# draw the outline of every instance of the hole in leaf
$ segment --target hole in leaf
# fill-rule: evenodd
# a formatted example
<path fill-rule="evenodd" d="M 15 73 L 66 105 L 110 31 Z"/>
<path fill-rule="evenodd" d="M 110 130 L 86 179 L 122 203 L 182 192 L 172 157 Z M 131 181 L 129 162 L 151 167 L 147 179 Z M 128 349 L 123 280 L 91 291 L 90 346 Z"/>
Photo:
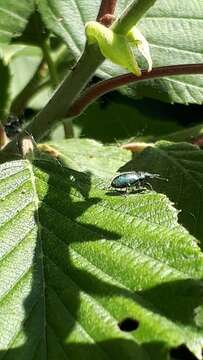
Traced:
<path fill-rule="evenodd" d="M 190 351 L 185 345 L 181 345 L 179 346 L 170 350 L 170 354 L 173 359 L 182 360 L 197 360 L 197 359 Z"/>
<path fill-rule="evenodd" d="M 130 332 L 136 330 L 138 328 L 139 324 L 140 323 L 136 320 L 132 318 L 127 318 L 118 323 L 118 325 L 120 329 L 121 330 L 126 332 Z"/>

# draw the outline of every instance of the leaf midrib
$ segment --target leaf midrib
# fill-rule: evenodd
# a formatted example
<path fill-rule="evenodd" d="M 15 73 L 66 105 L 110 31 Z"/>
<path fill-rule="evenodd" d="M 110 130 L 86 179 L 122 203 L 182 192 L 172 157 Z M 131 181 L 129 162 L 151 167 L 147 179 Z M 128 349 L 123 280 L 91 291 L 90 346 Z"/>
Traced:
<path fill-rule="evenodd" d="M 36 185 L 35 180 L 35 176 L 34 174 L 32 165 L 29 160 L 27 161 L 29 172 L 30 170 L 30 177 L 33 190 L 33 202 L 35 206 L 35 219 L 38 231 L 37 241 L 41 242 L 40 243 L 41 264 L 41 268 L 42 286 L 43 292 L 44 292 L 42 297 L 43 301 L 44 315 L 46 314 L 46 302 L 45 283 L 45 273 L 43 259 L 43 253 L 44 255 L 43 248 L 43 243 L 41 230 L 41 226 L 39 218 L 39 201 L 37 193 Z M 47 345 L 47 341 L 46 322 L 46 317 L 44 316 L 44 329 L 45 349 L 45 355 L 48 360 Z"/>

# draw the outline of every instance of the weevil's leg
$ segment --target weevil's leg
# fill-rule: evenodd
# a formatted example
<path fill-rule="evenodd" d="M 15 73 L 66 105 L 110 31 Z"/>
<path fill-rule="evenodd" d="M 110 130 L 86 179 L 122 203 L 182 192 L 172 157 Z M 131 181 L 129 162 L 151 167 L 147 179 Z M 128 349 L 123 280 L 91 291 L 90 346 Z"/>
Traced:
<path fill-rule="evenodd" d="M 143 192 L 141 191 L 146 191 L 147 189 L 146 185 L 152 186 L 151 185 L 142 180 L 139 180 L 136 184 L 135 190 L 136 189 L 138 191 Z"/>
<path fill-rule="evenodd" d="M 147 182 L 146 181 L 145 186 L 146 190 L 148 186 L 148 189 L 152 190 L 150 191 L 154 191 L 154 190 L 151 184 Z"/>
<path fill-rule="evenodd" d="M 140 181 L 137 181 L 135 189 L 136 188 L 138 190 L 142 190 L 143 188 L 143 186 L 142 181 L 138 180 Z"/>
<path fill-rule="evenodd" d="M 120 189 L 122 188 L 116 190 L 122 195 L 126 196 L 127 193 L 126 188 L 122 189 L 124 188 Z"/>
<path fill-rule="evenodd" d="M 138 191 L 141 192 L 146 192 L 147 189 L 145 188 L 147 187 L 141 186 L 139 188 L 137 187 L 136 189 L 138 193 Z"/>
<path fill-rule="evenodd" d="M 128 186 L 126 186 L 125 189 L 125 194 L 126 196 L 131 193 L 132 190 L 133 189 Z"/>

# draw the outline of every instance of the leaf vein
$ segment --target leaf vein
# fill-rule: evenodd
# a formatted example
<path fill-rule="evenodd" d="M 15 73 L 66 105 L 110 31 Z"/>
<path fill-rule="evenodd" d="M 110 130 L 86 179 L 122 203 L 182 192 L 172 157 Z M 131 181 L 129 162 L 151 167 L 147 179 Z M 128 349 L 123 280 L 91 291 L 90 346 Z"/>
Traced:
<path fill-rule="evenodd" d="M 28 167 L 29 167 L 31 182 L 33 187 L 34 196 L 35 210 L 35 218 L 38 225 L 38 237 L 40 245 L 40 252 L 42 256 L 43 254 L 43 246 L 42 239 L 40 222 L 39 215 L 39 199 L 38 199 L 36 186 L 34 174 L 32 170 L 32 166 L 31 163 L 28 163 Z M 43 295 L 43 299 L 44 313 L 46 313 L 45 291 L 45 277 L 44 268 L 43 259 L 41 256 L 41 275 L 42 279 Z M 44 317 L 44 335 L 46 346 L 47 349 L 46 326 L 46 317 Z M 47 358 L 47 353 L 46 356 Z"/>
<path fill-rule="evenodd" d="M 202 53 L 198 51 L 190 50 L 186 49 L 178 48 L 174 46 L 170 46 L 166 45 L 156 44 L 150 41 L 149 40 L 149 45 L 152 47 L 157 47 L 162 49 L 175 51 L 182 52 L 190 54 L 195 54 L 200 55 L 200 60 L 202 56 Z"/>
<path fill-rule="evenodd" d="M 0 6 L 0 12 L 2 12 L 14 18 L 19 20 L 24 23 L 25 23 L 27 22 L 25 18 L 24 18 L 18 14 L 13 12 L 13 11 L 6 9 Z"/>

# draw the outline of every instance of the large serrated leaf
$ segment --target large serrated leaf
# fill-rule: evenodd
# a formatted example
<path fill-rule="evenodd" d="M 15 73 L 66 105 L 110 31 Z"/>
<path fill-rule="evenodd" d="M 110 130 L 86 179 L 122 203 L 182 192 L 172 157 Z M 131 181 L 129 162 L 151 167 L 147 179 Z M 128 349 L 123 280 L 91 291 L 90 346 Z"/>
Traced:
<path fill-rule="evenodd" d="M 202 47 L 203 29 L 202 25 L 203 17 L 203 1 L 192 0 L 188 2 L 188 0 L 157 0 L 155 4 L 147 13 L 140 23 L 139 27 L 149 42 L 154 66 L 162 66 L 174 64 L 197 63 L 202 63 Z M 65 41 L 76 58 L 80 55 L 85 43 L 84 24 L 88 21 L 95 20 L 97 15 L 100 4 L 100 0 L 91 1 L 85 0 L 70 1 L 65 3 L 63 0 L 41 0 L 39 3 L 39 10 L 47 27 L 61 37 Z M 163 79 L 142 82 L 130 87 L 124 88 L 124 93 L 132 97 L 141 97 L 145 96 L 159 99 L 170 102 L 187 103 L 203 103 L 203 94 L 202 90 L 203 80 L 203 76 L 183 76 L 181 77 L 166 77 Z M 105 62 L 98 71 L 98 75 L 105 78 L 117 75 L 123 72 L 121 68 L 109 62 Z M 131 1 L 119 0 L 117 8 L 118 16 Z"/>
<path fill-rule="evenodd" d="M 84 172 L 68 169 L 54 160 L 35 160 L 32 164 L 27 160 L 8 162 L 0 166 L 0 332 L 0 359 L 5 357 L 10 360 L 45 359 L 110 359 L 114 358 L 147 360 L 152 359 L 167 360 L 169 348 L 185 344 L 200 360 L 203 341 L 203 330 L 201 321 L 202 297 L 203 256 L 195 240 L 177 221 L 177 212 L 165 195 L 153 191 L 142 193 L 133 193 L 127 196 L 106 190 L 105 178 L 92 176 L 88 167 L 89 159 L 87 155 Z M 102 156 L 106 158 L 108 180 L 110 175 L 112 148 L 104 147 Z M 121 150 L 118 167 L 128 159 L 125 151 Z M 96 163 L 98 149 L 101 157 L 101 145 L 92 144 Z M 135 331 L 127 332 L 125 326 L 129 321 Z M 76 152 L 73 152 L 72 161 L 78 166 Z M 85 140 L 82 140 L 81 151 L 85 152 Z M 78 154 L 81 142 L 77 141 Z M 74 146 L 71 140 L 70 152 Z M 119 148 L 113 153 L 119 155 Z M 87 154 L 90 145 L 87 141 Z"/>

